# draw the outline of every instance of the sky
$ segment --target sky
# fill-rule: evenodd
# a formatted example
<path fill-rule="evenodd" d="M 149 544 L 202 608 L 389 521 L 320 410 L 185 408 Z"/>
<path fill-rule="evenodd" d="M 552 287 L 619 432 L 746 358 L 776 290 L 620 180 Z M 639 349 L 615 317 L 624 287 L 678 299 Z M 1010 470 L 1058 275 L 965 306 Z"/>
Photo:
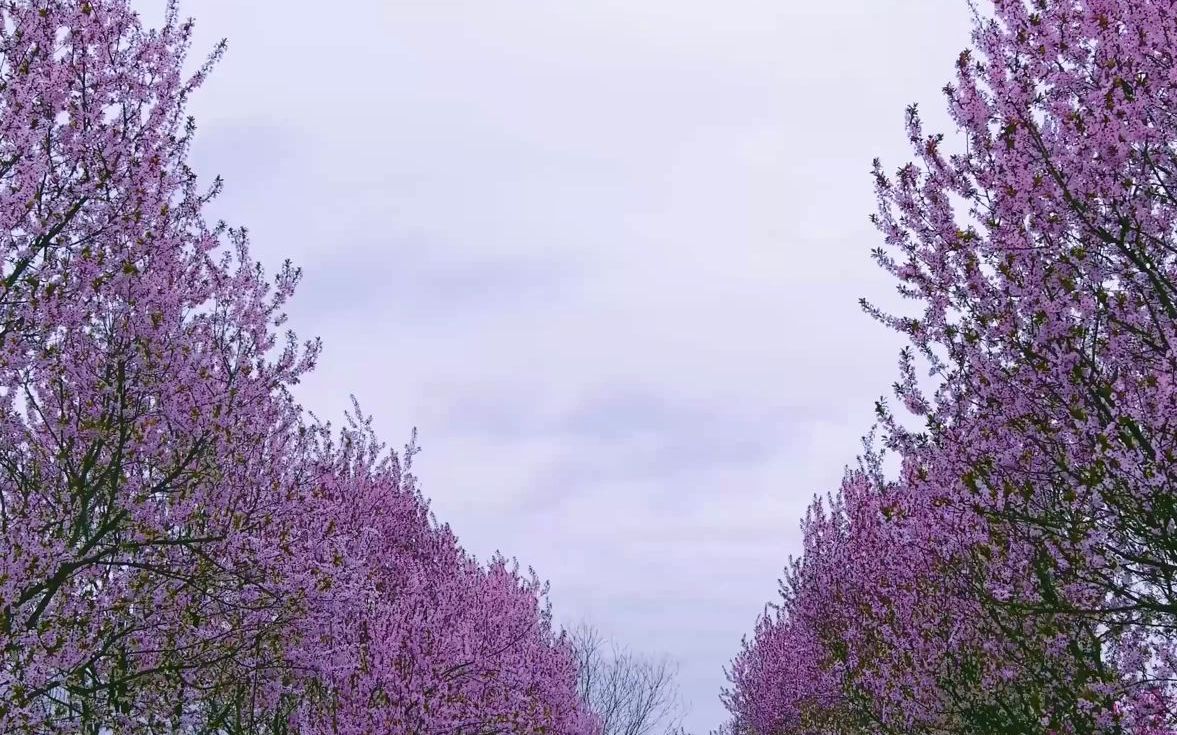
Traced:
<path fill-rule="evenodd" d="M 726 719 L 718 697 L 726 666 L 776 590 L 787 557 L 800 550 L 799 520 L 814 494 L 834 490 L 872 421 L 874 400 L 891 392 L 900 340 L 860 311 L 858 297 L 895 306 L 894 286 L 868 255 L 882 241 L 867 220 L 875 205 L 869 166 L 878 155 L 891 170 L 908 159 L 903 108 L 918 101 L 930 128 L 952 134 L 940 92 L 969 36 L 965 0 L 579 0 L 339 0 L 186 0 L 181 10 L 197 19 L 194 57 L 227 36 L 230 50 L 190 107 L 199 124 L 191 162 L 201 176 L 223 175 L 226 189 L 210 213 L 250 229 L 255 256 L 274 270 L 288 256 L 305 271 L 289 324 L 302 336 L 323 338 L 324 356 L 298 395 L 319 416 L 339 420 L 354 394 L 385 440 L 399 448 L 417 426 L 422 449 L 413 467 L 438 519 L 451 525 L 467 549 L 484 560 L 498 549 L 549 580 L 556 621 L 587 621 L 636 651 L 677 660 L 688 729 L 701 735 Z M 147 21 L 160 18 L 164 0 L 136 0 Z"/>

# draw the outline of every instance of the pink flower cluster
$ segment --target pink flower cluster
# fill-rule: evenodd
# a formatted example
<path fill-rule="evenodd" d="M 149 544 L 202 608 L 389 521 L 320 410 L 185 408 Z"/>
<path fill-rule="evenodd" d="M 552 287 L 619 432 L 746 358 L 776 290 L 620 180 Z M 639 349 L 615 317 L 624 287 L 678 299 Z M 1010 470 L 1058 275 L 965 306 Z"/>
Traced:
<path fill-rule="evenodd" d="M 543 603 L 547 591 L 530 569 L 528 577 L 500 556 L 480 565 L 462 550 L 448 528 L 434 523 L 409 471 L 415 446 L 407 446 L 402 459 L 384 452 L 357 408 L 337 444 L 327 431 L 321 432 L 310 467 L 313 496 L 299 533 L 297 559 L 305 572 L 303 597 L 309 604 L 294 631 L 286 656 L 305 695 L 290 702 L 297 732 L 349 733 L 400 732 L 445 733 L 591 734 L 598 726 L 577 697 L 575 657 L 565 637 L 552 633 L 550 609 Z"/>

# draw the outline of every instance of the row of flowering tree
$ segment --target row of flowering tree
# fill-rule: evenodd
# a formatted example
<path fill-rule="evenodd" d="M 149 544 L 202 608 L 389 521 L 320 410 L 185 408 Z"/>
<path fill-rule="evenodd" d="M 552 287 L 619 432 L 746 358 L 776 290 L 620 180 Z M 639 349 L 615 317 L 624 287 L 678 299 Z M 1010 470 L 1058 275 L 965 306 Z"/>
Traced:
<path fill-rule="evenodd" d="M 877 226 L 886 241 L 874 256 L 921 309 L 915 316 L 892 316 L 866 304 L 867 311 L 908 337 L 896 395 L 925 426 L 911 431 L 880 403 L 883 447 L 869 450 L 830 498 L 814 503 L 803 523 L 804 551 L 785 571 L 779 601 L 770 607 L 731 665 L 725 697 L 735 732 L 762 735 L 837 733 L 984 733 L 1150 735 L 1177 732 L 1177 9 L 1173 0 L 999 0 L 975 11 L 972 47 L 959 56 L 955 82 L 945 88 L 950 115 L 963 135 L 955 143 L 925 132 L 914 107 L 906 117 L 915 159 L 889 175 L 876 162 Z M 900 460 L 898 477 L 885 477 L 880 464 L 888 452 Z M 937 387 L 920 391 L 919 363 L 928 365 Z"/>
<path fill-rule="evenodd" d="M 415 733 L 420 734 L 593 733 L 599 725 L 578 700 L 573 651 L 552 626 L 543 586 L 500 557 L 478 564 L 431 515 L 409 472 L 414 446 L 398 456 L 380 446 L 358 408 L 341 431 L 316 421 L 295 402 L 289 389 L 314 366 L 319 346 L 282 335 L 283 309 L 299 278 L 288 264 L 269 280 L 250 255 L 244 231 L 206 223 L 201 211 L 218 188 L 201 189 L 185 161 L 194 130 L 184 106 L 218 57 L 188 75 L 182 67 L 192 31 L 172 4 L 161 28 L 146 29 L 124 0 L 3 0 L 0 4 L 0 388 L 0 733 Z"/>

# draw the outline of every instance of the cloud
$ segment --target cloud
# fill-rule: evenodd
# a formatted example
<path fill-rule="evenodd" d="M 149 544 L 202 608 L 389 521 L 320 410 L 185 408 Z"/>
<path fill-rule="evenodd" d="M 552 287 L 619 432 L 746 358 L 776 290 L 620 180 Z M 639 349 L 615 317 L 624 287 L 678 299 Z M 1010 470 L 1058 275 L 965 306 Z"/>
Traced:
<path fill-rule="evenodd" d="M 953 129 L 939 110 L 939 92 L 968 36 L 965 4 L 923 0 L 797 2 L 792 0 L 602 0 L 590 3 L 354 0 L 335 9 L 307 2 L 200 0 L 183 8 L 197 17 L 196 53 L 228 35 L 230 52 L 193 102 L 199 126 L 193 157 L 199 174 L 227 178 L 213 215 L 250 227 L 256 254 L 272 268 L 288 256 L 304 268 L 304 283 L 290 310 L 298 332 L 323 336 L 326 350 L 319 371 L 299 387 L 302 399 L 321 416 L 339 416 L 354 392 L 393 447 L 418 425 L 423 449 L 416 470 L 435 510 L 480 557 L 501 548 L 551 580 L 558 620 L 590 619 L 631 646 L 679 658 L 684 692 L 695 704 L 688 725 L 701 732 L 721 722 L 722 669 L 769 598 L 788 554 L 799 551 L 798 520 L 813 494 L 835 487 L 871 420 L 872 401 L 890 389 L 898 340 L 859 312 L 858 296 L 898 304 L 867 254 L 881 241 L 866 220 L 874 205 L 868 166 L 877 154 L 892 166 L 906 159 L 902 107 L 919 99 L 931 128 Z M 163 4 L 141 3 L 150 18 Z"/>

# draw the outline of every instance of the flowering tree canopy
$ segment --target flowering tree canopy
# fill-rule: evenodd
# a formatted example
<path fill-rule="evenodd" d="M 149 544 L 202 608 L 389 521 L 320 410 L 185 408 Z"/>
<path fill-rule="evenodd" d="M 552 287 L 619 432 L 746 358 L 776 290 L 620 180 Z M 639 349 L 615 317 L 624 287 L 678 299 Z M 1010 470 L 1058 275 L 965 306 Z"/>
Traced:
<path fill-rule="evenodd" d="M 784 723 L 809 695 L 793 673 L 772 685 L 767 651 L 792 635 L 812 647 L 807 616 L 833 598 L 833 620 L 852 618 L 850 624 L 819 637 L 823 676 L 838 683 L 822 711 L 852 710 L 852 731 L 1058 732 L 1158 733 L 1174 726 L 1175 526 L 1175 328 L 1177 324 L 1177 204 L 1172 177 L 1177 168 L 1177 6 L 1161 0 L 998 0 L 990 15 L 976 14 L 972 48 L 959 56 L 956 82 L 945 89 L 951 115 L 964 134 L 960 150 L 948 152 L 943 135 L 926 135 L 914 106 L 907 115 L 915 159 L 890 176 L 874 166 L 880 209 L 874 220 L 887 242 L 874 256 L 899 282 L 900 292 L 923 306 L 919 317 L 891 316 L 867 304 L 868 311 L 910 338 L 914 350 L 903 352 L 897 393 L 908 410 L 926 420 L 925 431 L 908 431 L 881 405 L 888 448 L 900 454 L 904 469 L 896 482 L 876 481 L 867 496 L 844 489 L 836 511 L 848 528 L 838 538 L 848 575 L 793 601 L 781 618 L 767 620 L 734 664 L 729 702 L 736 720 L 757 733 L 807 731 Z M 924 358 L 939 384 L 931 396 L 918 389 L 916 355 Z M 806 569 L 810 548 L 829 533 L 807 525 Z"/>
<path fill-rule="evenodd" d="M 394 455 L 383 455 L 366 425 L 356 424 L 338 436 L 304 412 L 289 391 L 317 360 L 318 344 L 281 336 L 284 306 L 300 276 L 288 263 L 270 283 L 249 253 L 245 231 L 206 223 L 201 212 L 220 185 L 202 191 L 186 160 L 195 127 L 184 111 L 190 95 L 204 80 L 221 48 L 190 76 L 182 71 L 192 27 L 171 3 L 162 28 L 146 30 L 124 0 L 10 0 L 0 3 L 0 221 L 0 440 L 0 733 L 342 732 L 493 733 L 592 733 L 598 724 L 579 705 L 571 650 L 551 628 L 543 586 L 498 557 L 483 565 L 466 554 L 446 527 L 436 524 Z"/>
<path fill-rule="evenodd" d="M 407 446 L 402 459 L 386 453 L 357 409 L 337 443 L 325 431 L 313 455 L 314 491 L 302 536 L 307 544 L 296 557 L 309 573 L 309 607 L 298 628 L 299 644 L 291 648 L 291 662 L 310 692 L 294 708 L 300 732 L 357 733 L 387 732 L 591 735 L 599 727 L 577 696 L 575 660 L 569 642 L 552 632 L 550 611 L 542 602 L 547 591 L 533 573 L 521 577 L 517 566 L 498 556 L 483 566 L 463 552 L 449 528 L 434 523 L 409 471 L 415 446 Z"/>

